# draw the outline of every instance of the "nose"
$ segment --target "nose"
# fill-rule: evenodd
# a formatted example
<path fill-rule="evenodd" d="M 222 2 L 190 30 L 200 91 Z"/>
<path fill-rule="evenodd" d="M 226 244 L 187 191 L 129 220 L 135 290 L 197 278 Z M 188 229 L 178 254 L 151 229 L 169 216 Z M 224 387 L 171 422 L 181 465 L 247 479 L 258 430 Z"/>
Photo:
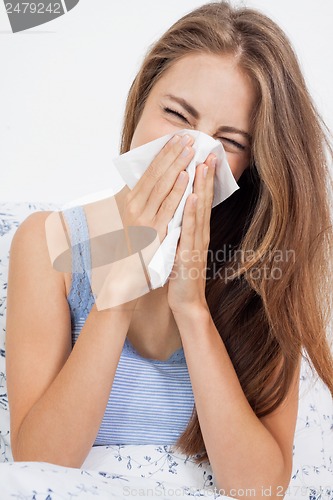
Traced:
<path fill-rule="evenodd" d="M 214 134 L 213 128 L 211 125 L 203 123 L 197 123 L 196 126 L 193 127 L 195 131 L 196 130 L 204 133 L 207 135 L 208 135 L 214 139 L 216 139 L 216 134 Z"/>

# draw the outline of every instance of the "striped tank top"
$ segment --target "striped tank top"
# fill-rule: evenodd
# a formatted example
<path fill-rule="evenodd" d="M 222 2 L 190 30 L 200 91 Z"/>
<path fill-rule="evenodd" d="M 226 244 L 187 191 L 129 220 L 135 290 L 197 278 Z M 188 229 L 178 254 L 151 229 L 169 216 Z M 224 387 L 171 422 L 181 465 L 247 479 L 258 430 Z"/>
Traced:
<path fill-rule="evenodd" d="M 194 405 L 193 393 L 183 348 L 179 349 L 164 361 L 146 358 L 139 355 L 126 337 L 115 375 L 109 398 L 102 422 L 93 446 L 127 444 L 174 444 L 185 429 L 190 419 Z M 94 303 L 94 298 L 90 284 L 90 252 L 88 244 L 81 244 L 89 241 L 89 232 L 84 210 L 81 206 L 65 209 L 63 213 L 69 228 L 72 248 L 72 283 L 67 299 L 70 308 L 72 331 L 72 348 L 75 343 Z"/>

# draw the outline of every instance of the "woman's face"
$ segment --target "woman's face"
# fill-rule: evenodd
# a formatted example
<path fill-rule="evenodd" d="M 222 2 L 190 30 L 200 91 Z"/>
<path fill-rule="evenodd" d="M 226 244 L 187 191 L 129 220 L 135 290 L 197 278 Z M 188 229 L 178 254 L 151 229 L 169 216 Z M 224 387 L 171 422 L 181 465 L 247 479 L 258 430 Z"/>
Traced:
<path fill-rule="evenodd" d="M 130 149 L 135 148 L 163 136 L 185 128 L 201 131 L 221 141 L 226 152 L 229 164 L 236 182 L 249 164 L 251 131 L 250 126 L 250 117 L 255 101 L 255 93 L 250 80 L 237 66 L 233 56 L 209 55 L 200 53 L 187 56 L 173 64 L 153 87 L 148 97 L 142 114 L 133 136 Z M 171 110 L 180 114 L 174 114 Z"/>

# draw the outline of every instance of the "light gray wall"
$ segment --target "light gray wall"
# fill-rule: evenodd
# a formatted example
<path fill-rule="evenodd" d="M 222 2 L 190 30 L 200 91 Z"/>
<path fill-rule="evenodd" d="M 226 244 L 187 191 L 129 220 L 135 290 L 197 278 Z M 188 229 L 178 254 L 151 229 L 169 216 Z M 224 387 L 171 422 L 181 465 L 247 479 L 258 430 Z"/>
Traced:
<path fill-rule="evenodd" d="M 112 177 L 116 175 L 111 167 L 111 159 L 119 154 L 120 132 L 126 96 L 133 78 L 149 45 L 182 15 L 205 2 L 193 0 L 169 0 L 165 2 L 153 0 L 124 0 L 116 2 L 108 0 L 80 0 L 79 4 L 67 14 L 49 23 L 24 32 L 12 34 L 3 4 L 0 1 L 0 69 L 0 163 L 1 167 L 0 200 L 68 202 L 78 197 L 107 188 Z M 333 97 L 332 93 L 333 75 L 333 31 L 331 25 L 333 17 L 333 0 L 246 0 L 242 4 L 257 7 L 277 21 L 290 37 L 298 54 L 310 90 L 326 122 L 333 129 Z"/>

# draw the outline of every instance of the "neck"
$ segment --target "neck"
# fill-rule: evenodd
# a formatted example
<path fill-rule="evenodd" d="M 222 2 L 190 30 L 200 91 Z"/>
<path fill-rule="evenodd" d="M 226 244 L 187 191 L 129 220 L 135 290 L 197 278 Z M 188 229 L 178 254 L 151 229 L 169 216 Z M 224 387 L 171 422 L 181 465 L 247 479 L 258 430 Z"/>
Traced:
<path fill-rule="evenodd" d="M 181 346 L 181 341 L 179 331 L 172 312 L 167 302 L 168 282 L 166 285 L 152 291 L 138 299 L 127 335 L 131 343 L 135 343 L 144 346 L 164 350 L 166 348 L 172 348 L 172 352 Z"/>

